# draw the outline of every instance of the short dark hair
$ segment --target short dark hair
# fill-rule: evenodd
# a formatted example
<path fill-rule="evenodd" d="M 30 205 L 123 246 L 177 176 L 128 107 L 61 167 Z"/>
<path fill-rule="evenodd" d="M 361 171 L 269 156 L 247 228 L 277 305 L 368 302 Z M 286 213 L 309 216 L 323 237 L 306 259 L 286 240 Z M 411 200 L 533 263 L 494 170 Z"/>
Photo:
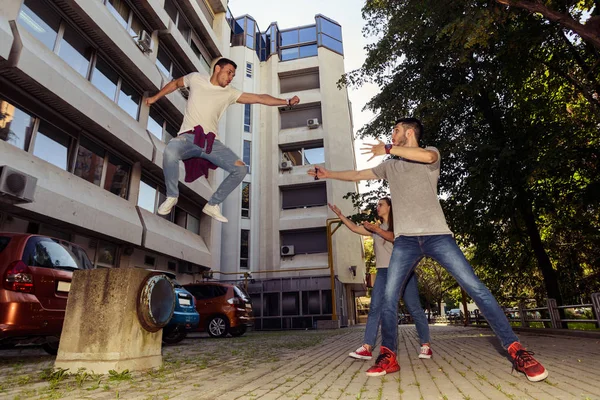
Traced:
<path fill-rule="evenodd" d="M 218 66 L 222 68 L 226 66 L 227 65 L 231 65 L 235 68 L 233 69 L 237 69 L 237 64 L 233 61 L 227 58 L 223 57 L 216 62 L 214 68 L 215 68 Z"/>
<path fill-rule="evenodd" d="M 409 118 L 402 118 L 396 121 L 394 126 L 401 124 L 413 129 L 415 133 L 415 137 L 418 142 L 422 137 L 424 132 L 424 128 L 423 125 L 419 119 L 415 118 L 407 117 Z"/>

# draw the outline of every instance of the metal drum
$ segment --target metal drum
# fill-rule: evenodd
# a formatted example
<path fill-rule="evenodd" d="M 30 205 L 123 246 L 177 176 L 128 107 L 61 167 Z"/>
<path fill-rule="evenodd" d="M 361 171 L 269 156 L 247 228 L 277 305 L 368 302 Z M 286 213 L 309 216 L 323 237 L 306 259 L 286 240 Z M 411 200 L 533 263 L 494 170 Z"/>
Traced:
<path fill-rule="evenodd" d="M 143 328 L 150 332 L 155 332 L 166 326 L 173 314 L 175 306 L 175 293 L 174 288 L 171 282 L 165 275 L 159 274 L 151 274 L 144 280 L 140 286 L 137 304 L 137 313 L 139 321 Z"/>

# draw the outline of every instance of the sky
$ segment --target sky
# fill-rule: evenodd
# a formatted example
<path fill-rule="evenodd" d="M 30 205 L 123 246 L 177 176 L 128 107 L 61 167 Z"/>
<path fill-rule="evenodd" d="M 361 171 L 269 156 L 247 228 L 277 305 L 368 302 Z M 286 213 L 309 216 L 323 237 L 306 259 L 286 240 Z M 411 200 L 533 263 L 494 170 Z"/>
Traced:
<path fill-rule="evenodd" d="M 236 17 L 247 14 L 253 16 L 262 32 L 273 22 L 277 22 L 280 29 L 290 28 L 315 23 L 314 16 L 318 14 L 322 14 L 339 23 L 342 27 L 342 32 L 346 73 L 361 67 L 366 56 L 364 47 L 370 41 L 363 37 L 362 30 L 364 23 L 361 11 L 365 0 L 233 0 L 229 0 L 229 7 L 232 14 Z M 362 111 L 365 104 L 379 91 L 375 85 L 366 85 L 357 89 L 349 89 L 349 96 L 352 106 L 355 133 L 373 118 L 373 113 L 369 111 Z M 371 161 L 367 162 L 368 156 L 361 154 L 362 141 L 355 140 L 355 150 L 357 161 L 357 169 L 365 169 L 374 167 L 382 161 L 380 156 Z M 365 191 L 364 185 L 359 185 L 361 193 Z M 368 144 L 375 141 L 367 140 Z"/>

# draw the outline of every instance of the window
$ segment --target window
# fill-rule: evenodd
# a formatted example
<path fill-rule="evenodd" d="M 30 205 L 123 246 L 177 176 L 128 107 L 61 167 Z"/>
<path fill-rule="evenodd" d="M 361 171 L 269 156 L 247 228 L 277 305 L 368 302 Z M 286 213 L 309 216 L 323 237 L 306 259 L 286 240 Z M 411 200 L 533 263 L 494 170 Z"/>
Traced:
<path fill-rule="evenodd" d="M 290 73 L 279 74 L 280 88 L 281 93 L 286 93 L 302 91 L 304 90 L 319 89 L 320 87 L 319 68 L 312 68 L 308 69 L 294 71 Z"/>
<path fill-rule="evenodd" d="M 117 195 L 125 199 L 127 198 L 127 192 L 131 166 L 115 156 L 109 153 L 104 188 L 112 193 Z"/>
<path fill-rule="evenodd" d="M 309 146 L 308 145 L 301 148 L 293 148 L 282 150 L 284 158 L 290 161 L 294 166 L 311 165 L 316 164 L 320 164 L 325 162 L 324 157 L 324 148 L 322 144 L 317 145 Z"/>
<path fill-rule="evenodd" d="M 58 54 L 61 58 L 82 76 L 87 79 L 89 72 L 90 62 L 93 51 L 93 49 L 74 29 L 67 25 L 66 24 L 62 39 L 59 45 Z"/>
<path fill-rule="evenodd" d="M 101 57 L 97 57 L 91 79 L 92 83 L 111 100 L 117 102 L 118 105 L 133 118 L 137 120 L 139 116 L 139 109 L 141 102 L 141 94 L 127 82 L 105 61 Z"/>
<path fill-rule="evenodd" d="M 246 64 L 246 77 L 251 78 L 253 77 L 253 64 L 248 62 Z"/>
<path fill-rule="evenodd" d="M 20 149 L 27 151 L 29 146 L 34 127 L 35 118 L 8 102 L 0 98 L 0 139 Z"/>
<path fill-rule="evenodd" d="M 282 246 L 289 245 L 293 245 L 295 254 L 302 254 L 327 253 L 327 236 L 325 228 L 317 228 L 315 229 L 294 230 L 286 231 L 281 231 L 280 236 L 280 242 Z"/>
<path fill-rule="evenodd" d="M 174 57 L 171 56 L 166 49 L 159 45 L 159 51 L 158 49 L 156 64 L 162 74 L 168 79 L 176 79 L 184 75 L 183 70 L 173 62 Z"/>
<path fill-rule="evenodd" d="M 172 271 L 176 271 L 177 269 L 177 263 L 174 261 L 169 261 L 168 260 L 167 265 L 168 270 Z"/>
<path fill-rule="evenodd" d="M 38 0 L 25 0 L 19 13 L 18 22 L 23 26 L 35 37 L 51 50 L 54 50 L 54 47 L 60 26 L 61 22 L 60 16 L 44 3 Z"/>
<path fill-rule="evenodd" d="M 132 37 L 139 37 L 144 29 L 142 21 L 136 16 L 132 8 L 123 0 L 104 0 L 107 7 L 117 20 L 127 31 Z"/>
<path fill-rule="evenodd" d="M 246 182 L 242 182 L 242 190 L 241 211 L 241 216 L 245 218 L 249 218 L 250 216 L 250 183 Z"/>
<path fill-rule="evenodd" d="M 155 267 L 156 263 L 156 258 L 152 256 L 146 255 L 144 257 L 144 264 L 147 266 Z"/>
<path fill-rule="evenodd" d="M 152 213 L 155 213 L 157 205 L 156 204 L 157 190 L 154 184 L 151 183 L 142 178 L 140 185 L 137 205 L 142 208 L 143 208 Z"/>
<path fill-rule="evenodd" d="M 160 140 L 168 143 L 170 139 L 177 136 L 178 130 L 175 126 L 166 120 L 156 107 L 151 107 L 147 125 L 147 130 Z"/>
<path fill-rule="evenodd" d="M 343 55 L 342 35 L 341 28 L 338 24 L 326 18 L 319 16 L 317 18 L 318 40 L 319 46 L 323 46 Z"/>
<path fill-rule="evenodd" d="M 181 227 L 189 231 L 198 235 L 200 231 L 200 223 L 199 219 L 189 213 L 182 208 L 178 207 L 175 207 L 174 222 Z"/>
<path fill-rule="evenodd" d="M 68 170 L 69 151 L 71 146 L 71 138 L 70 136 L 44 121 L 41 121 L 36 137 L 33 154 L 38 157 L 64 170 Z"/>
<path fill-rule="evenodd" d="M 117 245 L 107 242 L 99 241 L 97 258 L 97 264 L 102 266 L 111 267 L 115 265 L 116 261 L 117 249 Z"/>
<path fill-rule="evenodd" d="M 243 147 L 243 161 L 246 165 L 248 168 L 248 173 L 250 173 L 251 169 L 251 141 L 244 140 Z"/>
<path fill-rule="evenodd" d="M 317 56 L 318 52 L 317 45 L 317 33 L 316 26 L 308 26 L 310 27 L 298 28 L 281 32 L 281 51 L 280 53 L 281 61 L 284 61 L 308 57 Z"/>
<path fill-rule="evenodd" d="M 322 124 L 322 112 L 320 103 L 308 103 L 310 104 L 299 105 L 290 110 L 284 110 L 280 111 L 281 119 L 281 129 L 287 129 L 303 127 L 307 127 L 307 121 L 310 119 L 316 119 Z"/>
<path fill-rule="evenodd" d="M 294 186 L 281 187 L 282 201 L 282 210 L 290 209 L 305 208 L 319 206 L 323 206 L 327 204 L 327 192 L 325 182 L 322 183 Z"/>
<path fill-rule="evenodd" d="M 244 107 L 244 132 L 251 132 L 252 116 L 252 105 L 250 104 L 245 104 Z"/>
<path fill-rule="evenodd" d="M 101 185 L 102 176 L 106 151 L 96 144 L 84 137 L 81 137 L 78 149 L 76 162 L 74 171 L 74 175 L 78 176 L 98 186 Z"/>
<path fill-rule="evenodd" d="M 82 262 L 72 251 L 69 244 L 58 240 L 45 237 L 36 236 L 29 239 L 26 244 L 23 256 L 23 260 L 27 265 L 35 267 L 54 268 L 57 266 L 76 269 L 88 269 L 89 263 Z"/>
<path fill-rule="evenodd" d="M 249 269 L 249 236 L 250 230 L 241 230 L 240 254 L 240 269 Z"/>

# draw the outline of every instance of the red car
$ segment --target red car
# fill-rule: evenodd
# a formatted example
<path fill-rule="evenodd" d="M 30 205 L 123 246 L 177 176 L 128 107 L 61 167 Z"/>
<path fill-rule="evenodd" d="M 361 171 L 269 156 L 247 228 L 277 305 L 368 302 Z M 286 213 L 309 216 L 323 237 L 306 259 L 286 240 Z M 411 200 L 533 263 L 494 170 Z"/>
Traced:
<path fill-rule="evenodd" d="M 2 282 L 0 289 L 0 346 L 10 346 L 18 344 L 41 344 L 48 353 L 56 354 L 58 347 L 58 339 L 62 330 L 68 294 L 70 289 L 73 270 L 94 268 L 84 250 L 75 244 L 66 241 L 38 235 L 10 233 L 0 233 L 0 275 Z"/>

